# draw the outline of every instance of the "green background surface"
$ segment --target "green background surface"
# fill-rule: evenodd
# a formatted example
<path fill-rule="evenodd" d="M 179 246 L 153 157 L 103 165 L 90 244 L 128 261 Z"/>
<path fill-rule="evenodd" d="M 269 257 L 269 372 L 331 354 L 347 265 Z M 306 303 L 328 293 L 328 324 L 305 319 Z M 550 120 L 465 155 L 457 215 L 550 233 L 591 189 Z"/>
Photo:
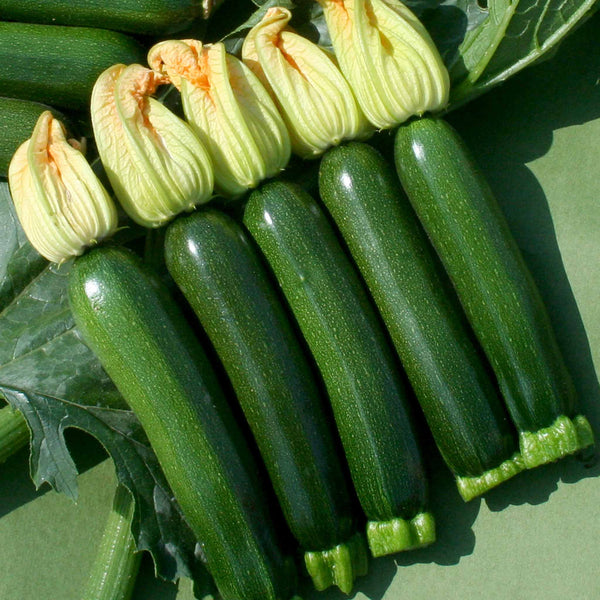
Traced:
<path fill-rule="evenodd" d="M 544 296 L 581 397 L 581 403 L 596 432 L 600 433 L 600 395 L 598 377 L 600 362 L 600 13 L 567 39 L 553 59 L 520 74 L 511 81 L 448 117 L 467 141 L 487 175 Z M 600 466 L 587 464 L 572 458 L 521 475 L 480 499 L 464 505 L 456 492 L 451 477 L 432 452 L 432 507 L 438 522 L 438 543 L 427 549 L 373 562 L 369 576 L 358 581 L 354 598 L 376 600 L 477 600 L 588 600 L 600 598 Z M 69 433 L 71 443 L 88 451 L 79 452 L 80 498 L 77 505 L 45 488 L 36 493 L 27 475 L 28 452 L 22 451 L 0 467 L 0 600 L 78 600 L 113 498 L 114 470 L 95 441 L 79 433 Z M 192 600 L 190 581 L 177 586 L 156 581 L 146 555 L 134 595 L 135 600 Z M 306 589 L 305 600 L 337 600 L 345 597 L 337 592 L 311 593 Z"/>

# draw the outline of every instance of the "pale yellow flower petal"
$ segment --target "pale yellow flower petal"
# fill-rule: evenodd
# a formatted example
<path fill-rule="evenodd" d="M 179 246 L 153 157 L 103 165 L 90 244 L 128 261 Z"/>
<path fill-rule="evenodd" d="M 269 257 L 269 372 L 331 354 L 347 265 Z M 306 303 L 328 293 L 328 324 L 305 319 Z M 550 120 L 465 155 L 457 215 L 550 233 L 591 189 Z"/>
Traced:
<path fill-rule="evenodd" d="M 117 226 L 117 213 L 112 200 L 95 175 L 81 152 L 67 141 L 62 124 L 47 110 L 39 118 L 30 140 L 26 141 L 16 152 L 9 167 L 9 184 L 16 211 L 25 232 L 34 247 L 49 260 L 60 263 L 73 256 L 80 255 L 85 248 L 114 233 Z"/>
<path fill-rule="evenodd" d="M 152 68 L 168 77 L 180 89 L 186 118 L 200 139 L 206 144 L 214 164 L 216 188 L 224 195 L 235 197 L 256 186 L 264 179 L 277 175 L 287 164 L 290 154 L 290 140 L 283 120 L 271 98 L 255 75 L 238 59 L 226 53 L 223 44 L 206 45 L 194 40 L 161 42 L 152 48 L 149 54 L 149 63 Z"/>
<path fill-rule="evenodd" d="M 412 116 L 443 109 L 447 104 L 450 84 L 448 73 L 433 41 L 424 27 L 410 10 L 397 0 L 318 0 L 323 9 L 340 68 L 352 86 L 359 104 L 371 123 L 381 129 L 394 127 Z"/>
<path fill-rule="evenodd" d="M 293 151 L 304 158 L 319 156 L 329 147 L 345 140 L 364 136 L 368 129 L 368 123 L 360 110 L 349 86 L 330 55 L 313 43 L 286 28 L 292 14 L 285 8 L 273 7 L 268 10 L 261 22 L 251 29 L 246 38 L 242 50 L 243 60 L 259 78 L 275 99 L 290 133 Z"/>
<path fill-rule="evenodd" d="M 158 227 L 179 213 L 209 200 L 212 194 L 213 182 L 212 164 L 207 151 L 189 126 L 151 96 L 159 85 L 167 83 L 166 77 L 139 65 L 116 65 L 105 71 L 97 81 L 92 94 L 91 109 L 94 132 L 99 153 L 117 198 L 132 219 L 144 226 Z"/>

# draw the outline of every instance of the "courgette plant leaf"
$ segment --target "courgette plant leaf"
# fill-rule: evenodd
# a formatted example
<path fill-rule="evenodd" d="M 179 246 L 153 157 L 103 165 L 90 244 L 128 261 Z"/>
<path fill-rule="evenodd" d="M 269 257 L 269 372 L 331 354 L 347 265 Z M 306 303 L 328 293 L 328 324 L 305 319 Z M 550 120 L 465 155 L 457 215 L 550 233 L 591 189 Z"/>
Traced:
<path fill-rule="evenodd" d="M 73 426 L 97 438 L 114 460 L 118 480 L 132 492 L 136 505 L 133 531 L 139 549 L 151 551 L 159 575 L 171 581 L 182 576 L 193 577 L 201 590 L 210 582 L 197 554 L 193 534 L 185 521 L 135 415 L 131 412 L 95 357 L 81 339 L 68 305 L 67 282 L 70 264 L 59 267 L 47 263 L 29 244 L 14 213 L 7 184 L 0 182 L 0 395 L 24 415 L 31 433 L 30 468 L 32 478 L 37 488 L 45 482 L 74 500 L 77 496 L 77 469 L 64 438 L 64 430 Z"/>
<path fill-rule="evenodd" d="M 432 36 L 450 72 L 452 81 L 451 108 L 465 103 L 496 85 L 553 50 L 564 37 L 591 15 L 598 6 L 598 0 L 403 0 L 423 22 Z M 321 9 L 315 0 L 294 0 L 292 25 L 301 33 L 323 46 L 332 49 Z M 239 52 L 247 29 L 258 22 L 268 7 L 278 3 L 269 0 L 265 2 L 255 1 L 259 7 L 245 23 L 237 28 L 225 41 L 230 51 Z M 283 0 L 283 6 L 290 8 L 291 0 Z"/>

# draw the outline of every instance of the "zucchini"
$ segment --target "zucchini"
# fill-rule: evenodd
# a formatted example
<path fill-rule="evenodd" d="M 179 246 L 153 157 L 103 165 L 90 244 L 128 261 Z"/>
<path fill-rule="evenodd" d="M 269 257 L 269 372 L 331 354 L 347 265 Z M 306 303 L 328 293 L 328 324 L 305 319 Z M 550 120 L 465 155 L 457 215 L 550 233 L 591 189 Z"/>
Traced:
<path fill-rule="evenodd" d="M 497 485 L 521 470 L 515 432 L 479 352 L 475 347 L 463 314 L 408 201 L 402 193 L 393 169 L 378 151 L 366 144 L 353 143 L 329 150 L 320 162 L 319 189 L 322 200 L 333 218 L 366 282 L 387 327 L 440 452 L 456 477 L 459 491 L 466 501 Z"/>
<path fill-rule="evenodd" d="M 304 550 L 306 566 L 318 590 L 335 585 L 348 594 L 352 589 L 354 576 L 366 573 L 367 557 L 364 539 L 357 531 L 351 510 L 350 493 L 316 383 L 287 317 L 255 249 L 242 229 L 228 216 L 213 210 L 207 210 L 175 220 L 166 231 L 165 252 L 167 268 L 195 312 L 224 365 L 259 448 L 290 529 Z"/>
<path fill-rule="evenodd" d="M 45 105 L 33 102 L 11 98 L 0 97 L 0 177 L 7 177 L 9 164 L 15 152 L 21 144 L 31 137 L 32 132 L 39 117 L 44 111 L 49 110 L 64 123 L 66 119 L 61 113 Z"/>
<path fill-rule="evenodd" d="M 427 510 L 427 482 L 403 383 L 399 375 L 399 369 L 380 323 L 356 273 L 341 247 L 325 216 L 313 199 L 299 187 L 290 183 L 272 182 L 251 193 L 244 214 L 244 222 L 274 271 L 324 379 L 356 491 L 368 520 L 367 536 L 372 553 L 377 556 L 428 544 L 434 540 L 434 520 Z"/>
<path fill-rule="evenodd" d="M 274 525 L 249 452 L 230 412 L 207 358 L 171 299 L 131 253 L 123 249 L 98 247 L 76 260 L 69 276 L 69 297 L 75 321 L 86 342 L 94 352 L 140 421 L 189 524 L 199 540 L 209 568 L 224 600 L 280 600 L 289 598 L 294 579 L 292 563 L 282 555 Z"/>
<path fill-rule="evenodd" d="M 60 107 L 77 110 L 88 110 L 92 89 L 97 77 L 108 67 L 117 63 L 139 63 L 145 61 L 145 51 L 137 41 L 121 33 L 98 29 L 4 22 L 0 22 L 0 89 L 5 96 L 41 102 Z"/>
<path fill-rule="evenodd" d="M 3 20 L 54 25 L 62 25 L 101 28 L 147 35 L 166 35 L 180 31 L 189 25 L 202 11 L 202 3 L 198 0 L 52 0 L 51 4 L 38 0 L 2 0 L 0 3 Z"/>
<path fill-rule="evenodd" d="M 457 133 L 441 119 L 423 118 L 399 127 L 395 140 L 395 160 L 400 179 L 417 214 L 439 255 L 452 281 L 469 320 L 494 370 L 511 417 L 519 433 L 521 455 L 528 469 L 555 460 L 593 444 L 593 434 L 586 418 L 578 413 L 574 387 L 558 346 L 543 302 L 490 188 Z"/>

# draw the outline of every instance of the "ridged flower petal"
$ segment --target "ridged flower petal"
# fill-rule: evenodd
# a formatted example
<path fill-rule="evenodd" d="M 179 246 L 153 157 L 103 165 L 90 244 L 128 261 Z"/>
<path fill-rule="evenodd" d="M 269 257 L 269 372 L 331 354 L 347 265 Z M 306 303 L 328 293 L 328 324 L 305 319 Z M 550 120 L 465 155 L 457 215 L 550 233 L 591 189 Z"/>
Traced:
<path fill-rule="evenodd" d="M 37 251 L 50 261 L 61 263 L 71 257 L 80 255 L 85 248 L 114 233 L 117 226 L 117 214 L 114 204 L 74 141 L 67 141 L 62 124 L 47 110 L 40 115 L 31 138 L 22 144 L 14 155 L 9 168 L 9 185 L 17 214 L 27 236 Z"/>
<path fill-rule="evenodd" d="M 274 97 L 290 133 L 293 151 L 300 156 L 308 158 L 320 155 L 330 146 L 339 144 L 343 140 L 364 136 L 369 126 L 356 101 L 350 87 L 330 55 L 318 46 L 287 28 L 292 15 L 286 8 L 273 7 L 268 10 L 261 22 L 252 28 L 245 39 L 242 50 L 243 62 L 248 65 Z"/>
<path fill-rule="evenodd" d="M 205 45 L 195 40 L 161 42 L 151 49 L 148 58 L 150 66 L 158 72 L 165 75 L 180 89 L 186 118 L 198 136 L 206 145 L 213 161 L 215 172 L 215 185 L 220 192 L 227 196 L 235 197 L 256 186 L 264 179 L 276 175 L 286 166 L 290 156 L 290 140 L 283 120 L 270 96 L 253 72 L 236 58 L 226 53 L 223 44 Z"/>
<path fill-rule="evenodd" d="M 213 189 L 213 171 L 209 154 L 188 124 L 174 114 L 151 96 L 159 85 L 167 83 L 167 79 L 140 65 L 116 65 L 106 70 L 98 79 L 93 90 L 91 104 L 92 121 L 98 150 L 116 196 L 129 216 L 139 224 L 149 227 L 158 227 L 179 213 L 209 200 Z"/>
<path fill-rule="evenodd" d="M 397 0 L 318 0 L 323 9 L 340 68 L 352 86 L 359 104 L 370 122 L 380 129 L 391 128 L 413 116 L 444 108 L 448 101 L 449 76 L 435 45 L 425 28 L 410 10 Z"/>

